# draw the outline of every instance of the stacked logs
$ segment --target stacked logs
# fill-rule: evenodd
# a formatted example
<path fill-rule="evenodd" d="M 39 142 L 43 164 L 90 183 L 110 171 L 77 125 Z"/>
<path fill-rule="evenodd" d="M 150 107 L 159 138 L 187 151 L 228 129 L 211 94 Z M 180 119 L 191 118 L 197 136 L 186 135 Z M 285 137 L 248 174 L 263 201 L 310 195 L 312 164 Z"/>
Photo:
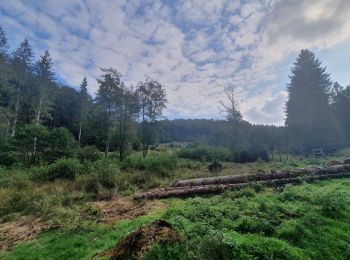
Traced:
<path fill-rule="evenodd" d="M 264 173 L 245 175 L 233 175 L 217 177 L 204 178 L 181 180 L 176 181 L 166 188 L 152 190 L 148 192 L 136 194 L 133 198 L 136 200 L 148 199 L 156 199 L 174 197 L 183 197 L 204 194 L 220 193 L 221 192 L 230 189 L 239 189 L 250 185 L 253 183 L 259 183 L 264 185 L 273 186 L 283 185 L 285 184 L 292 183 L 296 184 L 306 182 L 311 182 L 317 180 L 332 179 L 350 177 L 350 164 L 344 164 L 342 165 L 338 165 L 326 167 L 313 167 L 282 171 L 271 173 Z"/>

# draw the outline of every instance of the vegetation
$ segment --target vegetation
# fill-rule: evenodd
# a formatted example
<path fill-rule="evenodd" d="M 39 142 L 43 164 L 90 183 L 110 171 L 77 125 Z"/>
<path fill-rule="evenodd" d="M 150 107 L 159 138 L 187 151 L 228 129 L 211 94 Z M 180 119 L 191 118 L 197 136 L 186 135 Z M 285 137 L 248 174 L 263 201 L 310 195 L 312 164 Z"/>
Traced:
<path fill-rule="evenodd" d="M 332 82 L 329 74 L 310 50 L 301 50 L 291 71 L 286 108 L 286 126 L 254 125 L 244 120 L 236 105 L 234 88 L 226 88 L 227 103 L 221 103 L 225 118 L 219 120 L 197 119 L 165 120 L 162 116 L 167 104 L 165 87 L 155 79 L 146 78 L 134 87 L 126 85 L 120 72 L 114 68 L 102 68 L 95 97 L 89 96 L 86 76 L 82 81 L 79 91 L 56 83 L 51 55 L 47 50 L 35 62 L 30 42 L 26 39 L 10 54 L 5 33 L 0 27 L 0 250 L 0 258 L 13 259 L 70 258 L 83 259 L 105 257 L 104 253 L 134 229 L 160 219 L 166 220 L 182 239 L 173 243 L 155 243 L 143 253 L 145 259 L 349 259 L 350 245 L 350 201 L 349 180 L 325 181 L 295 187 L 288 186 L 271 189 L 255 183 L 241 190 L 227 191 L 221 195 L 149 202 L 133 202 L 126 196 L 156 188 L 163 188 L 176 180 L 211 176 L 273 172 L 277 170 L 323 164 L 327 161 L 310 157 L 313 148 L 322 148 L 335 164 L 349 156 L 350 126 L 348 113 L 350 106 L 350 86 L 344 87 Z M 220 171 L 208 171 L 208 165 L 214 161 Z"/>

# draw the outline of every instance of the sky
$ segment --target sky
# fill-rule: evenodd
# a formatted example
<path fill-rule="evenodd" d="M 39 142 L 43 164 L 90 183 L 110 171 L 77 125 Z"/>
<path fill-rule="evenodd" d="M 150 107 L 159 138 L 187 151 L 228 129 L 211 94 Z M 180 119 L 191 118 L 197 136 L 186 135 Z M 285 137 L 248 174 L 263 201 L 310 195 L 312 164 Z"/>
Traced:
<path fill-rule="evenodd" d="M 331 74 L 332 80 L 344 85 L 350 84 L 350 0 L 344 0 L 201 0 L 57 0 L 0 0 L 0 26 L 6 31 L 11 48 L 16 48 L 24 38 L 28 38 L 33 47 L 36 59 L 48 48 L 54 61 L 57 81 L 77 89 L 83 77 L 87 76 L 89 92 L 94 95 L 99 87 L 95 79 L 101 74 L 100 67 L 113 67 L 122 74 L 124 82 L 131 86 L 149 77 L 157 80 L 166 88 L 168 103 L 165 113 L 167 119 L 182 118 L 221 118 L 219 102 L 225 100 L 224 89 L 228 87 L 234 88 L 237 102 L 244 119 L 253 123 L 283 125 L 285 117 L 284 109 L 287 96 L 286 87 L 289 81 L 288 75 L 295 59 L 301 49 L 310 48 L 327 68 L 327 72 Z"/>

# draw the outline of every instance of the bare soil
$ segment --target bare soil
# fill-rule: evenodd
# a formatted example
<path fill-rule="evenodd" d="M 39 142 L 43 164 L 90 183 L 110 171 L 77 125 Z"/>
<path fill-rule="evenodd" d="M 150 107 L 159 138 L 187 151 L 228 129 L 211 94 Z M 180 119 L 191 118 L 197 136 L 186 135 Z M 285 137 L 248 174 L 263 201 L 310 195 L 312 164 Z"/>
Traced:
<path fill-rule="evenodd" d="M 7 222 L 3 224 L 0 224 L 0 250 L 6 250 L 16 244 L 26 241 L 34 239 L 41 231 L 48 228 L 48 226 L 41 222 L 39 218 L 28 217 L 22 216 L 19 220 L 15 221 Z"/>
<path fill-rule="evenodd" d="M 115 246 L 112 250 L 101 254 L 100 256 L 108 257 L 115 260 L 130 259 L 140 259 L 143 254 L 153 245 L 157 243 L 175 243 L 180 241 L 180 237 L 178 233 L 172 229 L 172 226 L 167 222 L 163 220 L 158 220 L 149 225 L 141 227 L 137 229 L 128 235 L 118 243 Z"/>
<path fill-rule="evenodd" d="M 93 202 L 92 204 L 100 209 L 102 215 L 100 219 L 100 222 L 111 224 L 116 222 L 120 220 L 126 220 L 124 219 L 130 220 L 136 217 L 148 214 L 151 211 L 158 208 L 163 208 L 166 206 L 161 202 L 156 200 L 152 201 L 136 201 L 128 198 L 122 197 L 115 197 L 108 201 L 101 201 Z"/>

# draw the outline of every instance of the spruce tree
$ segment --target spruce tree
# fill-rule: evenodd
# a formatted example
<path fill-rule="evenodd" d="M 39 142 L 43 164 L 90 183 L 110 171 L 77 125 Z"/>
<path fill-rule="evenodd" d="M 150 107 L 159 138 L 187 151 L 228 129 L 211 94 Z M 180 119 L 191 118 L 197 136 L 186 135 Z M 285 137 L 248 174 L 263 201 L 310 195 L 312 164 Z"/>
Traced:
<path fill-rule="evenodd" d="M 83 122 L 85 118 L 85 114 L 87 102 L 88 102 L 89 96 L 87 88 L 87 81 L 86 77 L 84 77 L 82 82 L 80 85 L 80 89 L 79 93 L 80 99 L 80 114 L 79 125 L 79 129 L 78 140 L 80 144 L 82 131 Z"/>
<path fill-rule="evenodd" d="M 14 70 L 13 77 L 10 81 L 14 89 L 15 89 L 14 104 L 13 120 L 11 134 L 12 138 L 15 134 L 18 120 L 21 106 L 25 103 L 30 103 L 29 98 L 30 89 L 31 85 L 30 84 L 32 77 L 32 72 L 33 66 L 32 62 L 33 58 L 32 48 L 27 39 L 24 39 L 20 44 L 20 46 L 15 50 L 13 54 L 11 63 Z M 22 109 L 26 113 L 28 113 L 28 110 Z"/>
<path fill-rule="evenodd" d="M 288 88 L 289 98 L 286 105 L 286 111 L 287 117 L 285 123 L 288 129 L 296 149 L 300 152 L 309 153 L 313 149 L 318 148 L 322 148 L 328 151 L 338 148 L 341 144 L 342 140 L 342 134 L 338 124 L 332 114 L 329 102 L 331 84 L 330 75 L 326 72 L 326 68 L 322 66 L 321 62 L 315 57 L 314 53 L 308 50 L 301 50 L 291 71 L 290 81 Z"/>

